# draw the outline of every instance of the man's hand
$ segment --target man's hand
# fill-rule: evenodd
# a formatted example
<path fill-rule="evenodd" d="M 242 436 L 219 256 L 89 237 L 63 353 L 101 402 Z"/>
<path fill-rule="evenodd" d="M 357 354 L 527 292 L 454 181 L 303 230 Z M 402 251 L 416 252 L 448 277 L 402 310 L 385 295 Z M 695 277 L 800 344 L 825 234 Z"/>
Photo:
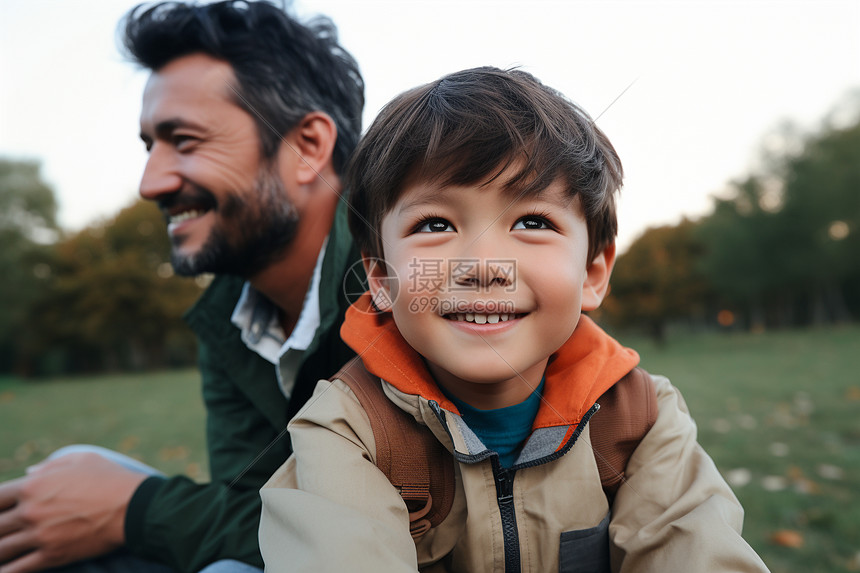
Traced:
<path fill-rule="evenodd" d="M 124 522 L 127 506 L 135 490 L 148 475 L 130 471 L 94 453 L 78 453 L 63 456 L 31 467 L 25 477 L 0 484 L 0 573 L 27 573 L 101 555 L 118 548 L 124 544 Z"/>

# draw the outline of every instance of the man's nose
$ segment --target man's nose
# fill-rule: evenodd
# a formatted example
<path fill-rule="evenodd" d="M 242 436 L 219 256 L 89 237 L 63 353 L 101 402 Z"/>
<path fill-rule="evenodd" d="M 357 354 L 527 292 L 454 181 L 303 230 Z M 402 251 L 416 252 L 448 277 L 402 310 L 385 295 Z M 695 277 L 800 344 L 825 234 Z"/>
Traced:
<path fill-rule="evenodd" d="M 182 186 L 182 178 L 179 172 L 178 164 L 172 153 L 168 150 L 167 146 L 160 146 L 156 143 L 151 150 L 140 182 L 139 193 L 142 198 L 155 201 L 159 200 L 162 196 L 178 192 Z"/>

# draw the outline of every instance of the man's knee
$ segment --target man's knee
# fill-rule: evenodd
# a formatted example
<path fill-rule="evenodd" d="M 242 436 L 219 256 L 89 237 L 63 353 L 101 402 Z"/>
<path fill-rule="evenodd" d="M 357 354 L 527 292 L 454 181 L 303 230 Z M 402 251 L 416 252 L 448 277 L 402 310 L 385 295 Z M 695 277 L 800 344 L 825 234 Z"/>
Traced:
<path fill-rule="evenodd" d="M 55 459 L 72 454 L 95 454 L 125 468 L 133 471 L 150 475 L 164 475 L 162 472 L 140 461 L 110 449 L 99 446 L 87 444 L 73 444 L 58 449 L 48 456 L 48 460 Z"/>
<path fill-rule="evenodd" d="M 49 573 L 177 573 L 174 569 L 162 564 L 142 559 L 131 554 L 124 548 L 108 555 L 74 563 L 55 569 L 51 569 Z"/>
<path fill-rule="evenodd" d="M 60 448 L 49 455 L 47 459 L 56 459 L 70 454 L 91 453 L 97 454 L 108 459 L 111 459 L 112 455 L 123 455 L 110 449 L 99 446 L 87 444 L 72 444 Z"/>
<path fill-rule="evenodd" d="M 209 565 L 200 571 L 199 573 L 262 573 L 263 570 L 248 564 L 234 560 L 228 559 L 214 562 Z"/>

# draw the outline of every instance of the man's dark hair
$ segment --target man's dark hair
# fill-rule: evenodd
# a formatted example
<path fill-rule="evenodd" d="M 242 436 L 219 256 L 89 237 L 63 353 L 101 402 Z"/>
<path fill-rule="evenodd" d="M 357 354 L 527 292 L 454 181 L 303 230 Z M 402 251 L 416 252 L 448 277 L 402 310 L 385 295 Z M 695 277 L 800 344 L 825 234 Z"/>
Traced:
<path fill-rule="evenodd" d="M 585 214 L 589 237 L 588 262 L 613 242 L 618 230 L 614 194 L 621 186 L 623 174 L 620 159 L 608 139 L 581 108 L 524 71 L 483 67 L 458 72 L 401 94 L 385 106 L 359 144 L 347 169 L 344 184 L 350 191 L 350 228 L 362 253 L 376 257 L 383 257 L 379 234 L 382 218 L 393 207 L 407 184 L 434 183 L 444 186 L 486 185 L 498 178 L 509 167 L 515 169 L 513 176 L 504 180 L 505 190 L 514 195 L 539 193 L 557 180 L 561 180 L 569 197 L 580 197 Z"/>
<path fill-rule="evenodd" d="M 341 174 L 360 136 L 362 111 L 364 103 L 364 84 L 355 59 L 339 45 L 336 27 L 328 18 L 318 17 L 303 25 L 289 16 L 285 10 L 269 3 L 227 0 L 210 4 L 167 2 L 151 5 L 141 4 L 130 10 L 121 23 L 122 42 L 129 57 L 146 68 L 156 71 L 177 58 L 195 53 L 203 53 L 231 64 L 237 80 L 237 104 L 250 113 L 257 124 L 264 157 L 273 158 L 280 145 L 281 138 L 311 111 L 322 111 L 331 116 L 337 126 L 338 136 L 333 155 L 334 169 Z"/>

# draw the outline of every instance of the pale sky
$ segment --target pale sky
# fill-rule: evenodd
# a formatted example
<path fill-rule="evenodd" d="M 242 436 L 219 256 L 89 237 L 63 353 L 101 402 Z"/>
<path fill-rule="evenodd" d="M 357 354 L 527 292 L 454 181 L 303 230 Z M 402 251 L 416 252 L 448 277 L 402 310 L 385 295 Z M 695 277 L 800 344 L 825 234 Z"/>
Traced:
<path fill-rule="evenodd" d="M 620 247 L 625 247 L 648 226 L 677 222 L 684 215 L 696 217 L 708 210 L 711 195 L 724 189 L 731 179 L 742 177 L 752 167 L 763 137 L 787 118 L 811 130 L 849 89 L 860 89 L 860 0 L 826 1 L 592 1 L 460 1 L 304 0 L 293 5 L 299 15 L 327 14 L 337 23 L 343 45 L 358 59 L 366 84 L 365 128 L 388 99 L 404 90 L 460 69 L 481 65 L 520 66 L 583 106 L 613 141 L 625 167 L 626 179 L 620 202 Z M 135 2 L 123 0 L 0 0 L 0 156 L 42 159 L 44 175 L 59 196 L 61 224 L 73 230 L 114 213 L 134 200 L 146 155 L 138 138 L 140 98 L 147 74 L 123 61 L 116 48 L 115 31 L 118 20 Z"/>

